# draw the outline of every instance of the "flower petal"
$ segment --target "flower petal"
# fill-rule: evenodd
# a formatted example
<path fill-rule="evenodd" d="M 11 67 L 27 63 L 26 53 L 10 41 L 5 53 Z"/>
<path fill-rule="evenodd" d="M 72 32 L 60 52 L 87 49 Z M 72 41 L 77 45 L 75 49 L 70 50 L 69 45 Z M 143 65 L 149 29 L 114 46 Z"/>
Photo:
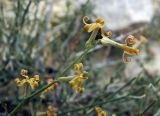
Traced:
<path fill-rule="evenodd" d="M 127 54 L 132 55 L 138 55 L 140 53 L 139 49 L 130 47 L 126 45 L 123 45 L 122 48 Z"/>
<path fill-rule="evenodd" d="M 100 25 L 99 25 L 95 23 L 91 24 L 87 24 L 84 26 L 84 30 L 88 32 L 91 32 L 96 29 L 100 28 Z"/>
<path fill-rule="evenodd" d="M 129 35 L 125 41 L 127 45 L 134 45 L 136 42 L 136 38 L 134 36 L 130 35 Z"/>
<path fill-rule="evenodd" d="M 89 18 L 88 16 L 84 16 L 83 18 L 83 22 L 85 25 L 89 23 L 86 22 L 88 22 Z"/>
<path fill-rule="evenodd" d="M 101 24 L 102 27 L 105 23 L 105 22 L 101 17 L 99 17 L 96 19 L 96 23 Z"/>

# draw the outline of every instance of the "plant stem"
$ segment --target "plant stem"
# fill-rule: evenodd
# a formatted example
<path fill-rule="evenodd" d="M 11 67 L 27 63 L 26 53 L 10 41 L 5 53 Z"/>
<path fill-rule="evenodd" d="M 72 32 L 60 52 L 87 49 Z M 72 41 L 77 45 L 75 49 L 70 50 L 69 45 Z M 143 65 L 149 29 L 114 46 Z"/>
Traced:
<path fill-rule="evenodd" d="M 28 4 L 27 5 L 26 9 L 24 11 L 21 22 L 20 27 L 21 28 L 22 28 L 25 21 L 25 17 L 29 10 L 30 5 L 31 7 L 32 0 L 30 0 Z"/>
<path fill-rule="evenodd" d="M 88 46 L 87 45 L 83 53 L 79 56 L 66 68 L 65 68 L 63 72 L 58 75 L 58 77 L 62 76 L 71 69 L 74 65 L 76 63 L 82 60 L 82 59 L 89 51 L 92 47 L 93 42 L 96 37 L 96 36 L 98 32 L 97 28 L 96 30 L 93 31 L 87 42 L 86 42 Z M 89 44 L 89 42 L 90 42 L 90 43 Z"/>
<path fill-rule="evenodd" d="M 135 79 L 136 81 L 136 78 L 133 78 L 126 83 L 126 84 L 121 87 L 116 91 L 112 94 L 109 94 L 110 95 L 106 96 L 108 94 L 105 93 L 99 95 L 93 98 L 93 102 L 97 100 L 97 99 L 101 97 L 105 97 L 105 99 L 111 98 L 115 96 L 117 94 L 122 90 L 132 83 Z"/>
<path fill-rule="evenodd" d="M 70 112 L 74 112 L 85 109 L 86 110 L 88 108 L 96 106 L 101 105 L 108 103 L 113 102 L 124 99 L 129 95 L 125 95 L 127 96 L 118 97 L 120 98 L 111 99 L 109 100 L 96 103 L 82 107 L 73 109 L 66 111 L 58 113 L 58 115 L 60 115 L 65 114 Z"/>
<path fill-rule="evenodd" d="M 121 44 L 110 39 L 106 37 L 103 37 L 100 41 L 100 43 L 105 44 L 111 44 L 113 46 L 120 48 L 122 48 L 123 44 Z"/>
<path fill-rule="evenodd" d="M 84 109 L 92 107 L 98 105 L 102 105 L 110 102 L 114 102 L 125 98 L 130 96 L 128 96 L 128 95 L 113 99 L 110 99 L 111 98 L 115 96 L 113 95 L 115 95 L 121 91 L 123 89 L 132 83 L 136 78 L 132 78 L 134 79 L 129 80 L 125 85 L 120 88 L 114 93 L 113 94 L 106 97 L 106 98 L 110 98 L 108 99 L 110 100 L 99 102 L 99 103 L 93 103 L 94 100 L 94 102 L 95 102 L 96 99 L 100 97 L 103 97 L 101 96 L 96 96 L 93 101 L 92 101 L 92 104 L 90 104 L 84 107 L 78 108 L 71 110 L 66 111 L 58 113 L 60 115 L 65 114 L 69 112 L 74 112 Z M 139 74 L 138 76 L 140 76 Z M 104 93 L 103 95 L 105 95 Z M 131 97 L 130 99 L 132 99 Z"/>
<path fill-rule="evenodd" d="M 145 108 L 143 112 L 138 115 L 139 116 L 143 116 L 154 104 L 155 106 L 156 101 L 154 101 L 146 108 Z"/>
<path fill-rule="evenodd" d="M 11 116 L 15 113 L 26 103 L 30 101 L 33 97 L 37 95 L 43 91 L 47 88 L 51 86 L 51 85 L 55 83 L 59 83 L 59 81 L 58 80 L 54 80 L 53 82 L 48 85 L 44 86 L 33 93 L 29 96 L 24 98 L 11 112 L 11 113 L 8 114 L 8 116 Z"/>
<path fill-rule="evenodd" d="M 57 79 L 61 82 L 67 82 L 71 80 L 76 76 L 74 75 L 72 76 L 60 77 Z"/>
<path fill-rule="evenodd" d="M 40 93 L 55 83 L 59 83 L 60 81 L 59 82 L 58 78 L 56 78 L 53 82 L 48 85 L 46 85 L 34 92 L 29 96 L 24 98 L 8 115 L 9 116 L 13 116 L 13 114 L 17 112 L 23 105 L 32 99 L 32 98 Z M 67 67 L 65 68 L 67 69 L 63 69 L 65 70 L 61 73 L 60 74 L 58 77 L 61 76 L 62 76 L 73 67 L 74 64 L 82 60 L 82 59 L 88 52 L 92 47 L 86 47 L 83 53 L 78 57 Z M 91 35 L 89 39 L 90 40 L 92 40 L 92 43 L 95 38 L 97 34 L 98 30 L 94 30 Z"/>
<path fill-rule="evenodd" d="M 83 53 L 72 62 L 69 66 L 65 68 L 63 72 L 58 75 L 58 77 L 61 77 L 62 76 L 71 69 L 74 65 L 76 63 L 82 60 L 83 57 L 87 54 L 90 49 L 85 49 Z"/>

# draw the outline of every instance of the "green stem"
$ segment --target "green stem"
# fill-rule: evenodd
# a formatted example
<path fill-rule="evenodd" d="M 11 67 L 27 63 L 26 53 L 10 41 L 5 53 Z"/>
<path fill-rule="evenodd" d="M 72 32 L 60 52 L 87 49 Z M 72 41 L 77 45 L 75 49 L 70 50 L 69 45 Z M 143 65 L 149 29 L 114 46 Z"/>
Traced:
<path fill-rule="evenodd" d="M 104 101 L 96 103 L 96 102 L 86 106 L 78 108 L 72 109 L 73 110 L 69 110 L 62 112 L 58 113 L 58 115 L 66 114 L 67 113 L 74 112 L 82 110 L 86 110 L 87 108 L 96 107 L 94 106 L 99 106 L 112 102 L 114 102 L 127 98 L 130 100 L 139 98 L 138 99 L 143 96 L 137 96 L 137 98 L 131 97 L 128 95 L 124 95 L 126 96 L 122 96 L 117 98 L 111 99 Z"/>
<path fill-rule="evenodd" d="M 108 101 L 104 101 L 96 103 L 82 107 L 69 110 L 62 112 L 58 113 L 58 115 L 66 114 L 66 113 L 79 111 L 85 109 L 90 108 L 96 106 L 102 105 L 108 103 L 113 102 L 124 99 L 128 96 L 123 96 L 118 98 L 107 100 Z"/>
<path fill-rule="evenodd" d="M 30 0 L 28 4 L 27 5 L 26 9 L 24 11 L 21 22 L 20 26 L 22 26 L 19 28 L 22 28 L 25 21 L 25 17 L 27 14 L 29 10 L 30 5 L 31 7 L 32 0 Z"/>
<path fill-rule="evenodd" d="M 97 28 L 96 30 L 93 31 L 90 37 L 86 43 L 86 47 L 83 53 L 72 62 L 72 64 L 71 64 L 66 68 L 65 68 L 63 72 L 58 75 L 58 77 L 62 76 L 71 69 L 74 65 L 75 64 L 80 61 L 82 60 L 82 59 L 89 51 L 93 46 L 93 42 L 96 37 L 96 36 L 98 32 Z"/>
<path fill-rule="evenodd" d="M 54 80 L 53 82 L 48 85 L 44 86 L 33 93 L 29 96 L 24 98 L 11 112 L 11 113 L 8 114 L 8 116 L 11 116 L 19 110 L 23 105 L 29 101 L 35 96 L 42 92 L 43 91 L 47 88 L 51 86 L 51 85 L 55 83 L 59 83 L 59 81 L 58 80 Z"/>
<path fill-rule="evenodd" d="M 154 104 L 155 106 L 156 101 L 153 101 L 148 107 L 143 110 L 145 111 L 141 111 L 143 112 L 138 115 L 139 116 L 143 116 Z"/>
<path fill-rule="evenodd" d="M 76 76 L 74 75 L 72 76 L 60 77 L 57 79 L 61 82 L 67 82 L 71 80 Z"/>
<path fill-rule="evenodd" d="M 122 48 L 123 44 L 121 44 L 110 39 L 106 37 L 103 37 L 100 41 L 100 43 L 105 44 L 111 44 L 113 46 L 120 48 Z"/>
<path fill-rule="evenodd" d="M 80 61 L 81 61 L 83 57 L 87 54 L 90 49 L 85 49 L 83 53 L 72 62 L 69 66 L 65 68 L 63 72 L 58 75 L 58 77 L 61 77 L 62 76 L 71 69 L 74 65 L 75 64 Z"/>
<path fill-rule="evenodd" d="M 8 116 L 13 116 L 13 114 L 17 112 L 23 105 L 32 99 L 32 98 L 40 93 L 46 89 L 51 86 L 55 83 L 59 83 L 60 81 L 59 82 L 58 78 L 55 79 L 57 80 L 55 80 L 51 83 L 48 85 L 46 85 L 36 91 L 29 96 L 24 98 L 11 112 L 11 113 L 8 114 Z M 92 47 L 93 46 L 86 46 L 86 47 L 83 53 L 72 62 L 74 63 L 72 63 L 67 67 L 66 68 L 61 74 L 60 72 L 60 75 L 58 77 L 60 76 L 60 77 L 62 76 L 74 66 L 74 64 L 82 60 L 82 59 L 88 52 Z M 89 41 L 90 41 L 92 42 L 87 44 L 91 45 L 93 44 L 93 40 L 94 40 L 97 34 L 98 30 L 94 30 L 91 35 L 89 39 Z"/>
<path fill-rule="evenodd" d="M 131 78 L 133 79 L 129 80 L 126 84 L 121 87 L 116 91 L 112 94 L 109 94 L 110 95 L 106 96 L 108 94 L 105 93 L 99 95 L 93 98 L 93 102 L 100 98 L 101 97 L 105 97 L 105 99 L 108 99 L 113 97 L 117 94 L 122 90 L 132 83 L 135 79 L 136 81 L 136 78 Z"/>
<path fill-rule="evenodd" d="M 132 55 L 138 55 L 139 53 L 139 49 L 135 48 L 137 47 L 132 47 L 125 45 L 127 44 L 122 44 L 114 41 L 106 37 L 104 37 L 100 40 L 99 41 L 100 43 L 104 45 L 108 45 L 109 44 L 113 46 L 121 49 L 127 52 L 127 54 Z"/>
<path fill-rule="evenodd" d="M 93 31 L 90 37 L 86 43 L 86 48 L 90 50 L 92 47 L 93 49 L 94 41 L 98 32 L 98 29 L 97 29 Z"/>

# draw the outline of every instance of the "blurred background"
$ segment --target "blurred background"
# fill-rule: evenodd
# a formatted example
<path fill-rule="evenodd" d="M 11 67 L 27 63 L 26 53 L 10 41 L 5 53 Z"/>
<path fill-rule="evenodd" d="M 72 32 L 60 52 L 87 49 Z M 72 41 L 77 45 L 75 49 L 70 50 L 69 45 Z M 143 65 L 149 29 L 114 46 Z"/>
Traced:
<path fill-rule="evenodd" d="M 97 17 L 102 17 L 107 22 L 105 28 L 106 30 L 110 30 L 113 34 L 111 39 L 120 43 L 124 43 L 127 36 L 131 34 L 135 36 L 137 39 L 146 38 L 147 42 L 140 46 L 140 55 L 134 57 L 130 63 L 126 64 L 122 63 L 122 57 L 123 51 L 117 48 L 110 46 L 105 46 L 97 45 L 82 61 L 85 66 L 85 70 L 89 71 L 89 79 L 84 85 L 86 89 L 85 93 L 81 95 L 74 92 L 68 84 L 62 84 L 54 90 L 46 95 L 46 98 L 41 100 L 39 97 L 35 97 L 30 103 L 25 105 L 16 116 L 32 116 L 37 111 L 46 111 L 48 105 L 52 105 L 57 108 L 57 113 L 64 113 L 63 116 L 83 116 L 88 115 L 92 116 L 96 114 L 93 107 L 88 109 L 79 110 L 75 112 L 65 113 L 68 110 L 107 100 L 109 96 L 112 98 L 129 94 L 132 100 L 127 99 L 105 104 L 103 105 L 103 109 L 107 112 L 108 116 L 115 114 L 118 116 L 137 116 L 137 114 L 144 111 L 146 107 L 150 105 L 153 101 L 157 101 L 151 108 L 144 113 L 144 116 L 160 116 L 160 90 L 160 61 L 159 63 L 160 55 L 160 0 L 97 0 L 95 1 L 89 0 L 11 0 L 0 0 L 0 116 L 4 116 L 14 108 L 22 98 L 22 90 L 16 86 L 14 79 L 19 76 L 20 69 L 25 69 L 29 70 L 30 74 L 39 74 L 41 78 L 41 86 L 45 85 L 48 78 L 55 78 L 57 74 L 70 64 L 83 49 L 90 33 L 84 32 L 82 18 L 86 15 L 90 17 L 91 22 L 94 22 Z M 74 71 L 69 71 L 67 75 L 72 74 Z"/>

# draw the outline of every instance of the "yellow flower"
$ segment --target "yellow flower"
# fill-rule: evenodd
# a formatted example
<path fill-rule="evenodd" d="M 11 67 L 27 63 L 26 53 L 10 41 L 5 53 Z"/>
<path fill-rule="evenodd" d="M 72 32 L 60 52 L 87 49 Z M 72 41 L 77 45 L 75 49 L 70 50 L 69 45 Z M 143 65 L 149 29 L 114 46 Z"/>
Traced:
<path fill-rule="evenodd" d="M 96 23 L 87 24 L 89 23 L 87 23 L 89 19 L 90 18 L 86 16 L 84 17 L 83 18 L 83 23 L 85 24 L 84 28 L 87 32 L 91 32 L 96 29 L 102 28 L 104 26 L 105 22 L 101 17 L 100 19 L 100 17 L 96 19 Z"/>
<path fill-rule="evenodd" d="M 126 45 L 128 45 L 128 46 L 123 45 L 125 46 L 123 46 L 124 51 L 123 56 L 123 61 L 126 63 L 130 62 L 132 60 L 127 57 L 130 55 L 138 55 L 140 51 L 139 50 L 138 48 L 141 47 L 139 46 L 147 42 L 147 40 L 144 36 L 140 36 L 140 40 L 138 41 L 134 36 L 130 35 L 129 35 L 126 40 Z M 133 47 L 131 48 L 133 49 L 130 48 L 129 50 L 128 47 L 129 45 Z"/>
<path fill-rule="evenodd" d="M 53 106 L 49 105 L 47 111 L 46 112 L 46 116 L 57 116 L 56 111 L 56 110 Z"/>
<path fill-rule="evenodd" d="M 58 83 L 55 83 L 53 84 L 42 92 L 40 95 L 41 98 L 44 98 L 46 93 L 50 92 L 51 91 L 57 86 L 58 86 Z M 55 80 L 51 79 L 48 79 L 47 82 L 49 84 L 53 82 Z"/>
<path fill-rule="evenodd" d="M 139 54 L 140 52 L 138 48 L 139 45 L 135 46 L 137 41 L 135 37 L 131 35 L 129 35 L 125 41 L 125 44 L 121 44 L 110 39 L 108 39 L 112 36 L 112 32 L 111 31 L 107 31 L 107 33 L 104 28 L 103 28 L 105 24 L 105 21 L 101 18 L 97 18 L 95 23 L 87 23 L 89 19 L 86 15 L 83 19 L 84 24 L 85 24 L 84 28 L 87 32 L 91 32 L 96 29 L 98 29 L 98 32 L 96 37 L 94 41 L 97 40 L 102 44 L 109 44 L 116 47 L 120 48 L 124 50 L 123 57 L 122 57 L 124 62 L 126 63 L 130 62 L 130 59 L 128 57 L 129 55 L 134 56 Z M 94 43 L 93 40 L 89 40 L 87 41 L 87 45 L 89 46 L 91 44 L 88 44 L 89 43 Z M 141 39 L 141 43 L 143 43 L 143 40 L 146 40 L 144 39 Z"/>
<path fill-rule="evenodd" d="M 105 32 L 103 28 L 105 24 L 105 22 L 101 17 L 97 18 L 95 23 L 86 23 L 89 21 L 89 17 L 85 16 L 84 18 L 83 16 L 83 23 L 85 24 L 84 29 L 84 30 L 88 32 L 92 32 L 93 31 L 92 35 L 88 40 L 86 43 L 86 48 L 89 49 L 93 48 L 93 47 L 96 42 L 94 41 L 100 39 L 104 36 L 106 36 L 110 38 L 112 35 L 111 31 Z"/>
<path fill-rule="evenodd" d="M 129 46 L 130 45 L 134 45 L 136 42 L 136 38 L 134 36 L 130 35 L 129 35 L 125 41 L 125 43 Z"/>
<path fill-rule="evenodd" d="M 26 84 L 27 82 L 27 80 L 25 79 L 21 80 L 23 79 L 17 78 L 16 77 L 15 81 L 17 85 L 18 86 L 22 86 Z"/>
<path fill-rule="evenodd" d="M 130 55 L 138 55 L 140 51 L 138 50 L 140 49 L 130 47 L 126 45 L 122 45 L 122 47 L 121 47 L 124 51 L 126 53 Z"/>
<path fill-rule="evenodd" d="M 107 31 L 106 33 L 105 31 L 105 35 L 109 38 L 112 36 L 112 32 L 111 31 Z"/>
<path fill-rule="evenodd" d="M 106 44 L 104 45 L 109 44 L 111 45 L 119 48 L 123 50 L 124 50 L 123 57 L 122 57 L 124 62 L 126 63 L 130 62 L 130 59 L 128 59 L 128 55 L 134 56 L 139 54 L 140 53 L 139 49 L 133 46 L 136 42 L 135 37 L 130 35 L 129 35 L 126 40 L 125 42 L 127 42 L 125 44 L 121 44 L 112 40 L 107 37 L 104 36 L 101 40 L 99 40 L 101 44 Z"/>
<path fill-rule="evenodd" d="M 23 77 L 24 76 L 28 75 L 28 70 L 22 69 L 20 73 Z"/>
<path fill-rule="evenodd" d="M 25 86 L 30 85 L 32 89 L 34 89 L 38 87 L 40 80 L 40 79 L 39 75 L 36 75 L 31 78 L 28 76 L 28 71 L 23 69 L 22 69 L 20 73 L 23 77 L 26 77 L 24 79 L 16 78 L 15 81 L 18 87 L 19 86 Z"/>
<path fill-rule="evenodd" d="M 38 114 L 35 116 L 57 116 L 56 110 L 58 110 L 56 108 L 50 105 L 49 105 L 46 112 L 39 112 L 35 113 Z"/>
<path fill-rule="evenodd" d="M 98 114 L 98 116 L 106 116 L 106 112 L 105 112 L 99 107 L 95 107 L 95 110 Z"/>
<path fill-rule="evenodd" d="M 28 79 L 28 81 L 32 89 L 34 89 L 38 87 L 40 80 L 39 75 L 36 75 L 32 78 Z"/>
<path fill-rule="evenodd" d="M 80 74 L 83 68 L 83 64 L 81 63 L 77 64 L 75 64 L 74 67 L 75 72 L 78 74 Z"/>
<path fill-rule="evenodd" d="M 127 57 L 130 55 L 134 56 L 132 55 L 138 55 L 140 52 L 138 48 L 137 50 L 138 45 L 137 47 L 135 46 L 134 46 L 137 42 L 136 38 L 134 36 L 130 35 L 126 38 L 126 41 L 125 39 L 126 44 L 122 46 L 123 51 L 124 50 L 123 56 L 122 59 L 123 57 L 123 62 L 126 63 L 130 62 L 132 60 Z"/>
<path fill-rule="evenodd" d="M 82 73 L 83 65 L 82 63 L 78 63 L 80 64 L 75 64 L 74 69 L 77 74 L 75 76 L 70 82 L 69 80 L 69 83 L 74 90 L 79 93 L 83 93 L 85 89 L 82 87 L 82 86 L 84 82 L 84 81 L 88 79 L 88 72 L 84 71 Z"/>
<path fill-rule="evenodd" d="M 97 18 L 95 23 L 92 23 L 88 24 L 87 22 L 89 21 L 89 17 L 85 16 L 84 18 L 83 16 L 83 23 L 85 24 L 84 29 L 85 31 L 90 32 L 91 32 L 96 29 L 99 29 L 100 35 L 103 36 L 101 37 L 106 36 L 110 38 L 112 36 L 112 32 L 110 31 L 105 32 L 105 30 L 103 28 L 105 24 L 105 22 L 101 17 Z"/>

